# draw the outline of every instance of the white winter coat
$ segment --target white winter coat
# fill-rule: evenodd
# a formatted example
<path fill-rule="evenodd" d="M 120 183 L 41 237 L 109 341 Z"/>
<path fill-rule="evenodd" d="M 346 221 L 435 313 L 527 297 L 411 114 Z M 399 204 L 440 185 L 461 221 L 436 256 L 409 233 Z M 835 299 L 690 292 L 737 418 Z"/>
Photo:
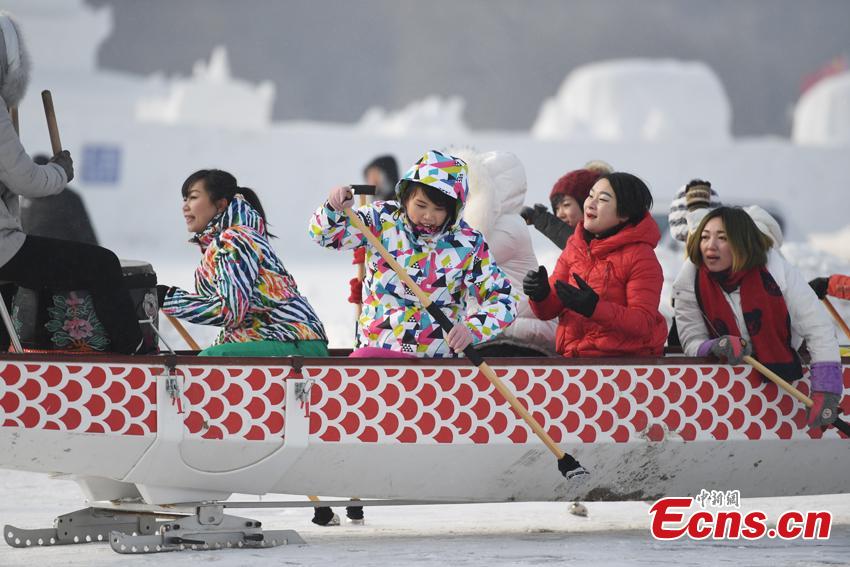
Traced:
<path fill-rule="evenodd" d="M 554 354 L 557 320 L 541 321 L 532 313 L 527 297 L 522 292 L 522 281 L 528 271 L 538 269 L 538 261 L 534 252 L 528 228 L 519 213 L 524 203 L 527 190 L 527 182 L 524 167 L 518 158 L 512 153 L 500 151 L 479 153 L 469 150 L 457 150 L 452 153 L 465 160 L 469 168 L 469 194 L 463 218 L 469 225 L 483 233 L 497 264 L 506 274 L 520 296 L 517 317 L 495 342 L 531 347 L 549 351 Z"/>
<path fill-rule="evenodd" d="M 798 269 L 786 261 L 776 249 L 771 248 L 768 253 L 767 268 L 779 287 L 787 306 L 791 321 L 791 347 L 797 350 L 805 338 L 812 362 L 840 362 L 838 342 L 834 327 L 822 305 Z M 695 295 L 696 266 L 688 260 L 682 268 L 673 285 L 674 307 L 679 336 L 684 352 L 687 356 L 696 356 L 699 346 L 710 337 Z M 739 289 L 729 294 L 724 294 L 732 309 L 742 338 L 749 339 L 742 312 Z"/>

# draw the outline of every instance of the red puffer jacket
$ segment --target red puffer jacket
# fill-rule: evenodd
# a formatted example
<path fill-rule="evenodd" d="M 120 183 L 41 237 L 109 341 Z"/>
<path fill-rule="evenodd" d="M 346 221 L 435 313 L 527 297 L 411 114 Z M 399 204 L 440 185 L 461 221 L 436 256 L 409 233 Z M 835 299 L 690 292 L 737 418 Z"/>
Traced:
<path fill-rule="evenodd" d="M 559 316 L 556 338 L 556 350 L 565 356 L 578 357 L 638 355 L 661 355 L 667 335 L 666 322 L 658 309 L 663 281 L 662 268 L 653 250 L 661 237 L 655 220 L 647 213 L 642 220 L 605 239 L 586 241 L 582 222 L 568 241 L 550 278 L 551 293 L 542 302 L 530 302 L 534 313 L 541 319 L 547 320 Z M 561 280 L 577 286 L 572 273 L 579 274 L 600 296 L 594 314 L 588 318 L 564 307 L 554 291 L 555 281 Z"/>

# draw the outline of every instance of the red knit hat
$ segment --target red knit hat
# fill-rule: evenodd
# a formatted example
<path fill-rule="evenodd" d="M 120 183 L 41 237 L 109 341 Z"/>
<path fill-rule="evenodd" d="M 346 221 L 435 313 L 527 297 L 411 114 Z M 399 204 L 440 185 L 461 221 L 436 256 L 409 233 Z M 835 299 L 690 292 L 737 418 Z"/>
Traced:
<path fill-rule="evenodd" d="M 579 169 L 570 172 L 561 177 L 554 185 L 550 194 L 550 200 L 554 212 L 558 204 L 564 196 L 569 196 L 574 198 L 582 209 L 591 188 L 600 177 L 598 173 L 585 169 Z"/>

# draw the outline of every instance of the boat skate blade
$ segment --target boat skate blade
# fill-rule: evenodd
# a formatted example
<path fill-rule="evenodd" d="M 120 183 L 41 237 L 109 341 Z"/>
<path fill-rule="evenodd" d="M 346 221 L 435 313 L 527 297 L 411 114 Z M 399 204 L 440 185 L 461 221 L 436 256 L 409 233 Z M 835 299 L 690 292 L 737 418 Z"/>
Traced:
<path fill-rule="evenodd" d="M 107 541 L 110 533 L 114 530 L 128 533 L 143 534 L 154 533 L 157 523 L 152 515 L 131 513 L 92 508 L 86 508 L 55 518 L 53 528 L 35 529 L 24 529 L 9 525 L 4 526 L 4 538 L 7 544 L 13 547 L 49 546 L 78 544 Z"/>
<path fill-rule="evenodd" d="M 197 518 L 189 517 L 177 521 L 161 524 L 155 534 L 145 535 L 128 535 L 114 530 L 110 535 L 109 542 L 114 551 L 124 554 L 151 553 L 186 550 L 214 550 L 232 548 L 267 548 L 290 544 L 302 544 L 307 543 L 293 530 L 261 530 L 261 522 L 234 516 L 221 515 L 216 518 L 216 523 L 199 522 Z"/>

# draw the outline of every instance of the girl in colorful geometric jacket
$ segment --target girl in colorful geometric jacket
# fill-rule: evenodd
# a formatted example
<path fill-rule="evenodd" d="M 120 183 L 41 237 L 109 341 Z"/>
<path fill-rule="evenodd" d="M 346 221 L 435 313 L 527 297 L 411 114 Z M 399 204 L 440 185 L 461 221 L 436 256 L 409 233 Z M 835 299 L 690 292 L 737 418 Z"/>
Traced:
<path fill-rule="evenodd" d="M 195 233 L 191 241 L 199 245 L 204 258 L 195 273 L 195 293 L 174 287 L 158 286 L 160 304 L 164 313 L 193 323 L 222 326 L 222 330 L 214 346 L 205 350 L 200 354 L 211 356 L 327 356 L 327 340 L 323 326 L 308 302 L 299 292 L 295 282 L 269 244 L 264 211 L 256 194 L 250 189 L 237 186 L 236 179 L 228 172 L 213 169 L 197 171 L 188 177 L 182 186 L 183 212 L 189 231 Z"/>
<path fill-rule="evenodd" d="M 358 322 L 357 350 L 351 356 L 450 357 L 470 344 L 492 339 L 515 319 L 517 297 L 503 271 L 495 264 L 482 234 L 468 226 L 461 218 L 467 194 L 467 166 L 463 161 L 437 151 L 429 151 L 406 173 L 396 186 L 397 201 L 378 201 L 354 211 L 411 277 L 456 325 L 447 335 L 367 241 L 364 235 L 352 226 L 344 212 L 353 202 L 351 187 L 338 187 L 331 191 L 327 202 L 317 209 L 311 220 L 308 234 L 321 246 L 344 251 L 366 245 L 366 276 L 364 281 L 362 313 Z M 467 308 L 470 295 L 477 305 L 470 313 Z"/>

